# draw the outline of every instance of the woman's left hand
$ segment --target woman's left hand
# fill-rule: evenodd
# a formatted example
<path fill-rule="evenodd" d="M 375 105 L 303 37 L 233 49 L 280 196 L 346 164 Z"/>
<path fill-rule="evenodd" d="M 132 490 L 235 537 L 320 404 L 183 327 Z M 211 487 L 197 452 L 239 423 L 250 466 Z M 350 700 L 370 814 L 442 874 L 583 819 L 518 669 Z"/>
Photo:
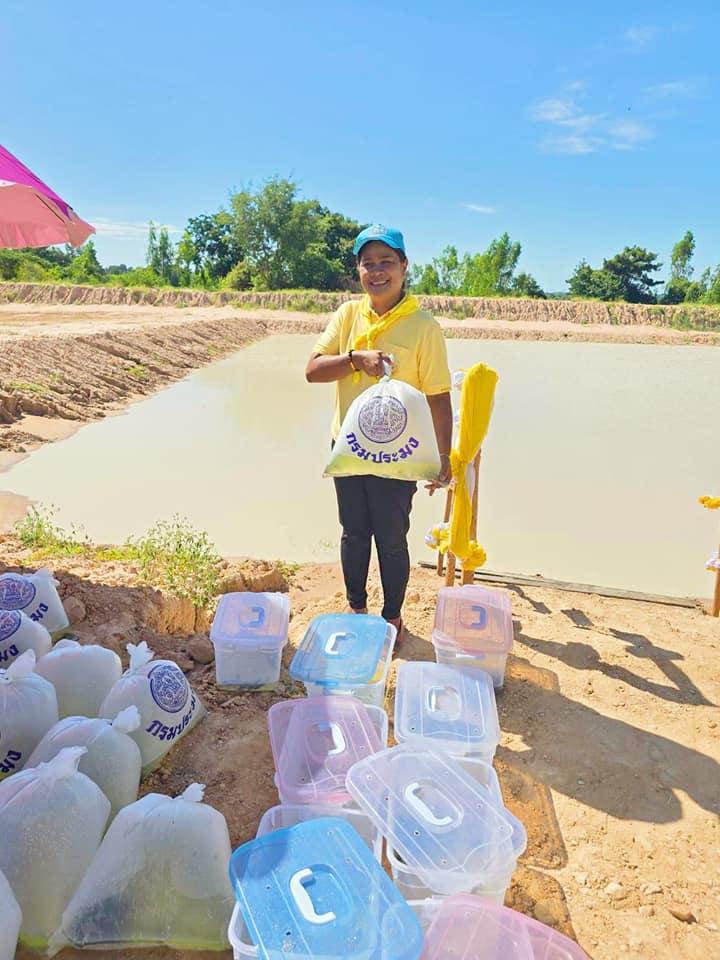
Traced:
<path fill-rule="evenodd" d="M 444 488 L 448 486 L 452 479 L 452 470 L 450 460 L 448 456 L 444 455 L 441 458 L 441 468 L 440 472 L 435 480 L 425 485 L 425 489 L 428 491 L 430 496 L 438 489 Z"/>

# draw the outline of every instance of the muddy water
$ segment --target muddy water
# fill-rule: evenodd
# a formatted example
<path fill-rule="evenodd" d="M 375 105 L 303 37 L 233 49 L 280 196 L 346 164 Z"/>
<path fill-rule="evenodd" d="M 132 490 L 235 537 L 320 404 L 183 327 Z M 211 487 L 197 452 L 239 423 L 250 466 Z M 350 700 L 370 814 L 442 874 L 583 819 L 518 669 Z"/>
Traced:
<path fill-rule="evenodd" d="M 696 504 L 699 494 L 716 493 L 720 477 L 720 445 L 712 412 L 720 359 L 713 348 L 599 344 L 451 340 L 448 345 L 452 369 L 482 361 L 496 367 L 500 377 L 492 423 L 484 446 L 481 472 L 479 538 L 488 552 L 488 568 L 675 595 L 710 595 L 713 577 L 703 567 L 718 538 L 717 517 Z M 328 447 L 333 386 L 305 384 L 302 372 L 314 338 L 288 335 L 269 338 L 194 374 L 119 416 L 86 426 L 65 441 L 44 447 L 0 477 L 0 489 L 57 506 L 59 522 L 81 524 L 95 541 L 118 542 L 177 512 L 207 531 L 221 553 L 303 561 L 336 559 L 338 535 L 332 482 L 321 478 Z M 422 543 L 425 530 L 442 515 L 444 494 L 430 498 L 421 490 L 415 500 L 411 546 L 414 559 L 434 557 Z"/>

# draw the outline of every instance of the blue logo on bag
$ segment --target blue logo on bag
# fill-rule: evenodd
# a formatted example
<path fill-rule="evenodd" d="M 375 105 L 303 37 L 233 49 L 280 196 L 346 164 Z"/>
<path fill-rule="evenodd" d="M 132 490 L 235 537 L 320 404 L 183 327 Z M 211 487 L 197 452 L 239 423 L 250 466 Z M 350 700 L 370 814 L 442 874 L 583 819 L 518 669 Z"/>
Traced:
<path fill-rule="evenodd" d="M 0 580 L 0 608 L 7 610 L 19 610 L 24 608 L 32 602 L 36 594 L 36 587 L 28 580 L 21 576 L 9 575 Z"/>
<path fill-rule="evenodd" d="M 16 610 L 0 610 L 0 642 L 4 641 L 11 637 L 19 628 L 21 624 L 21 614 Z"/>
<path fill-rule="evenodd" d="M 189 694 L 189 686 L 185 677 L 182 672 L 176 665 L 168 663 L 160 663 L 153 667 L 148 675 L 152 697 L 161 709 L 170 713 L 179 712 L 186 704 Z"/>
<path fill-rule="evenodd" d="M 394 441 L 402 434 L 406 427 L 408 418 L 406 409 L 399 400 L 391 396 L 375 396 L 362 405 L 359 412 L 358 421 L 359 428 L 365 437 L 374 442 L 381 443 L 388 443 Z"/>

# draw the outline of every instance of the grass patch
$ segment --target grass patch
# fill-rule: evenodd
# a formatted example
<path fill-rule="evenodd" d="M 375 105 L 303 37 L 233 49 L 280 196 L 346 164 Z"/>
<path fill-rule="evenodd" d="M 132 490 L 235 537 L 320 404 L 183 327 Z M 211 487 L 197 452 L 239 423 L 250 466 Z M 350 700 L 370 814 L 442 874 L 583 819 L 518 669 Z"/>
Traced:
<path fill-rule="evenodd" d="M 138 572 L 141 579 L 178 597 L 190 599 L 195 607 L 205 607 L 219 591 L 221 559 L 206 533 L 194 530 L 186 519 L 175 516 L 169 521 L 158 522 L 143 536 L 131 539 L 122 545 L 95 545 L 83 530 L 73 525 L 68 532 L 55 522 L 56 508 L 40 505 L 30 507 L 25 517 L 14 525 L 13 533 L 30 552 L 29 561 L 34 562 L 61 558 L 82 557 L 103 562 L 116 561 L 132 561 L 138 565 Z"/>
<path fill-rule="evenodd" d="M 38 383 L 23 381 L 9 381 L 5 383 L 6 388 L 13 391 L 33 394 L 39 396 L 46 396 L 48 393 L 47 387 Z"/>
<path fill-rule="evenodd" d="M 159 521 L 142 537 L 130 540 L 128 544 L 134 551 L 142 579 L 179 597 L 190 599 L 195 607 L 205 607 L 219 591 L 221 559 L 206 533 L 194 530 L 187 520 L 176 515 L 169 521 Z"/>
<path fill-rule="evenodd" d="M 140 364 L 134 364 L 126 369 L 127 374 L 134 379 L 141 382 L 147 381 L 149 377 L 149 372 L 147 366 Z"/>
<path fill-rule="evenodd" d="M 281 560 L 277 560 L 274 564 L 276 567 L 289 583 L 291 583 L 300 568 L 300 563 L 292 562 Z"/>

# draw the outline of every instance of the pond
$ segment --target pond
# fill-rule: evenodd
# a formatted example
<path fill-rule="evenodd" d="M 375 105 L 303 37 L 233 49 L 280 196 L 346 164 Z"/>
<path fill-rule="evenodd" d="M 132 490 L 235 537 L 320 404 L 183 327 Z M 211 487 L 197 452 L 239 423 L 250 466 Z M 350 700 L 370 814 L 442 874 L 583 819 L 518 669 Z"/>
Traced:
<path fill-rule="evenodd" d="M 717 392 L 720 355 L 714 348 L 520 341 L 450 340 L 448 346 L 452 370 L 482 361 L 498 370 L 500 378 L 480 473 L 479 536 L 491 570 L 530 574 L 678 596 L 712 594 L 712 577 L 703 564 L 716 545 L 718 524 L 696 502 L 698 495 L 715 492 L 720 476 L 720 446 L 712 401 Z M 80 524 L 96 542 L 120 542 L 179 512 L 208 533 L 221 553 L 300 561 L 336 560 L 339 535 L 332 482 L 321 477 L 328 451 L 333 385 L 307 385 L 302 374 L 314 337 L 278 334 L 195 373 L 115 417 L 87 425 L 65 441 L 47 445 L 0 477 L 1 489 L 56 507 L 61 525 Z M 445 493 L 429 498 L 422 489 L 415 498 L 411 544 L 413 559 L 434 559 L 422 540 L 427 529 L 442 517 Z"/>

